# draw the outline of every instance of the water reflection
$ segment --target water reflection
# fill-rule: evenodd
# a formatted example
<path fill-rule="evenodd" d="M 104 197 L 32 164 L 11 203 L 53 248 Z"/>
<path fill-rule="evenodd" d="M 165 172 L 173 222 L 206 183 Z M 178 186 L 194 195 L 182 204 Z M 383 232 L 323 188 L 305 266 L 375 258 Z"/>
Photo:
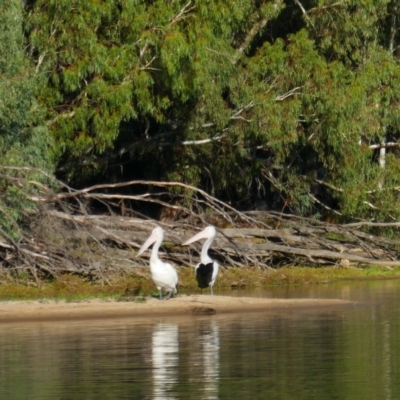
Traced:
<path fill-rule="evenodd" d="M 200 371 L 197 372 L 197 378 L 203 390 L 202 398 L 204 399 L 211 400 L 218 399 L 219 376 L 220 372 L 219 357 L 219 351 L 220 347 L 219 340 L 219 329 L 218 322 L 214 319 L 201 325 L 196 339 L 195 358 L 199 361 Z"/>
<path fill-rule="evenodd" d="M 15 400 L 24 399 L 35 400 L 140 399 L 261 399 L 276 400 L 285 399 L 308 400 L 320 399 L 345 400 L 387 400 L 400 398 L 400 382 L 398 378 L 400 367 L 400 282 L 381 282 L 326 287 L 326 293 L 320 285 L 321 296 L 346 296 L 365 303 L 340 309 L 277 310 L 273 312 L 203 316 L 184 318 L 174 317 L 140 320 L 136 318 L 116 320 L 52 322 L 25 324 L 0 324 L 0 399 Z"/>
<path fill-rule="evenodd" d="M 153 399 L 177 399 L 177 393 L 181 390 L 189 392 L 195 398 L 199 398 L 207 400 L 215 400 L 219 398 L 219 386 L 220 364 L 219 353 L 220 349 L 219 326 L 219 321 L 213 318 L 194 320 L 191 328 L 186 325 L 180 326 L 172 323 L 158 323 L 153 326 L 152 339 L 152 363 Z M 181 327 L 182 332 L 178 331 Z M 179 343 L 182 343 L 181 349 Z"/>
<path fill-rule="evenodd" d="M 382 376 L 384 389 L 385 399 L 388 400 L 392 399 L 391 390 L 391 378 L 392 374 L 391 367 L 390 333 L 391 329 L 389 320 L 384 320 L 382 329 L 383 333 L 383 357 Z"/>
<path fill-rule="evenodd" d="M 152 336 L 152 352 L 153 374 L 153 399 L 177 399 L 173 394 L 173 389 L 178 380 L 177 370 L 179 359 L 179 344 L 178 339 L 179 333 L 178 326 L 175 324 L 160 323 L 154 326 L 154 330 Z"/>

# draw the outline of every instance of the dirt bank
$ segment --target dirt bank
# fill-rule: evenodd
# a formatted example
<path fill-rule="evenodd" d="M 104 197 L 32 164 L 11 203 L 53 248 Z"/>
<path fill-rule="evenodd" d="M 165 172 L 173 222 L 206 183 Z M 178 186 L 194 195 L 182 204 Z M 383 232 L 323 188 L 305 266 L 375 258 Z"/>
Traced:
<path fill-rule="evenodd" d="M 289 310 L 303 308 L 333 308 L 351 306 L 356 303 L 338 299 L 276 299 L 199 295 L 182 296 L 166 301 L 160 301 L 154 298 L 148 298 L 142 302 L 128 301 L 102 300 L 98 299 L 75 302 L 45 300 L 39 301 L 12 301 L 0 302 L 0 323 L 24 321 L 73 320 L 111 318 L 137 318 L 150 317 L 164 315 L 208 315 L 228 313 L 262 311 L 271 311 L 279 309 Z"/>

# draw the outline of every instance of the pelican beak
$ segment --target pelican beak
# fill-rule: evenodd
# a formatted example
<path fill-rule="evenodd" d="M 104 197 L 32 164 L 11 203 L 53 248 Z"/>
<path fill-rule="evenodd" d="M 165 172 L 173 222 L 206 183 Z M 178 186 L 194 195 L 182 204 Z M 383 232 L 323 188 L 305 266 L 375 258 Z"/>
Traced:
<path fill-rule="evenodd" d="M 156 233 L 152 233 L 141 247 L 139 250 L 139 253 L 138 251 L 137 256 L 141 255 L 144 251 L 154 243 L 157 239 L 157 235 Z"/>
<path fill-rule="evenodd" d="M 195 235 L 191 238 L 184 242 L 182 245 L 187 245 L 197 241 L 201 239 L 205 239 L 209 238 L 209 235 L 207 231 L 205 230 L 202 231 Z"/>

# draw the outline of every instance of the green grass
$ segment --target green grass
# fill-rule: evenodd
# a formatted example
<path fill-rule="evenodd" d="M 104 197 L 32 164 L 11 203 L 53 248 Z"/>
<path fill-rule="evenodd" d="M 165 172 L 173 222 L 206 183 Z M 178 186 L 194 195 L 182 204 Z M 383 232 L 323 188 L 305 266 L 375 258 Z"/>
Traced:
<path fill-rule="evenodd" d="M 150 278 L 143 276 L 122 276 L 110 278 L 107 283 L 95 282 L 90 282 L 78 276 L 70 275 L 64 275 L 55 280 L 41 283 L 38 285 L 27 277 L 17 283 L 9 281 L 0 283 L 0 301 L 13 300 L 33 300 L 44 299 L 61 300 L 71 302 L 83 302 L 92 298 L 108 298 L 120 301 L 131 301 L 140 302 L 145 301 L 147 295 L 158 296 L 158 292 Z M 313 284 L 351 280 L 366 280 L 395 279 L 400 278 L 400 266 L 392 269 L 377 267 L 355 268 L 320 267 L 315 268 L 309 267 L 288 267 L 271 270 L 262 270 L 255 268 L 220 268 L 220 272 L 215 285 L 216 289 L 244 288 L 279 286 L 296 286 L 306 284 Z M 192 268 L 179 268 L 179 293 L 191 294 L 199 292 Z"/>

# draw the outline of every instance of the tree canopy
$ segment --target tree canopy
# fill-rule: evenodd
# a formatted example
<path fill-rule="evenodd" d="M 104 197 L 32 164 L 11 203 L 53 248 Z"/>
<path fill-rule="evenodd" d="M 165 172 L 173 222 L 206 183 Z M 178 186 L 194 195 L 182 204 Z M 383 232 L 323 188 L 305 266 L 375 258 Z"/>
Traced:
<path fill-rule="evenodd" d="M 2 237 L 6 236 L 15 239 L 20 237 L 18 225 L 23 222 L 25 211 L 34 209 L 34 205 L 26 197 L 22 182 L 30 186 L 25 180 L 25 173 L 23 169 L 18 170 L 14 167 L 33 167 L 52 174 L 55 168 L 55 160 L 52 155 L 53 142 L 52 137 L 46 126 L 46 111 L 39 102 L 37 97 L 47 81 L 40 71 L 36 71 L 32 60 L 25 51 L 23 27 L 23 14 L 20 0 L 0 1 L 0 23 L 2 27 L 0 34 L 0 139 L 1 165 L 7 170 L 7 174 L 0 173 L 0 232 Z M 30 178 L 43 183 L 47 180 L 41 173 L 32 173 Z M 19 184 L 15 184 L 17 178 L 21 180 Z"/>
<path fill-rule="evenodd" d="M 398 60 L 398 6 L 396 1 L 270 0 L 202 0 L 168 1 L 112 0 L 82 2 L 75 0 L 30 0 L 17 13 L 22 22 L 4 20 L 9 32 L 2 33 L 11 43 L 1 42 L 8 61 L 0 62 L 1 90 L 8 93 L 0 107 L 1 141 L 20 144 L 25 127 L 44 126 L 37 137 L 61 179 L 82 186 L 94 181 L 116 181 L 134 179 L 177 181 L 199 187 L 241 209 L 249 209 L 261 204 L 266 208 L 320 218 L 333 213 L 340 219 L 396 220 L 400 212 L 398 191 L 400 186 L 399 131 L 400 70 Z M 34 163 L 40 166 L 44 159 L 38 150 Z M 16 9 L 19 1 L 6 2 Z"/>

